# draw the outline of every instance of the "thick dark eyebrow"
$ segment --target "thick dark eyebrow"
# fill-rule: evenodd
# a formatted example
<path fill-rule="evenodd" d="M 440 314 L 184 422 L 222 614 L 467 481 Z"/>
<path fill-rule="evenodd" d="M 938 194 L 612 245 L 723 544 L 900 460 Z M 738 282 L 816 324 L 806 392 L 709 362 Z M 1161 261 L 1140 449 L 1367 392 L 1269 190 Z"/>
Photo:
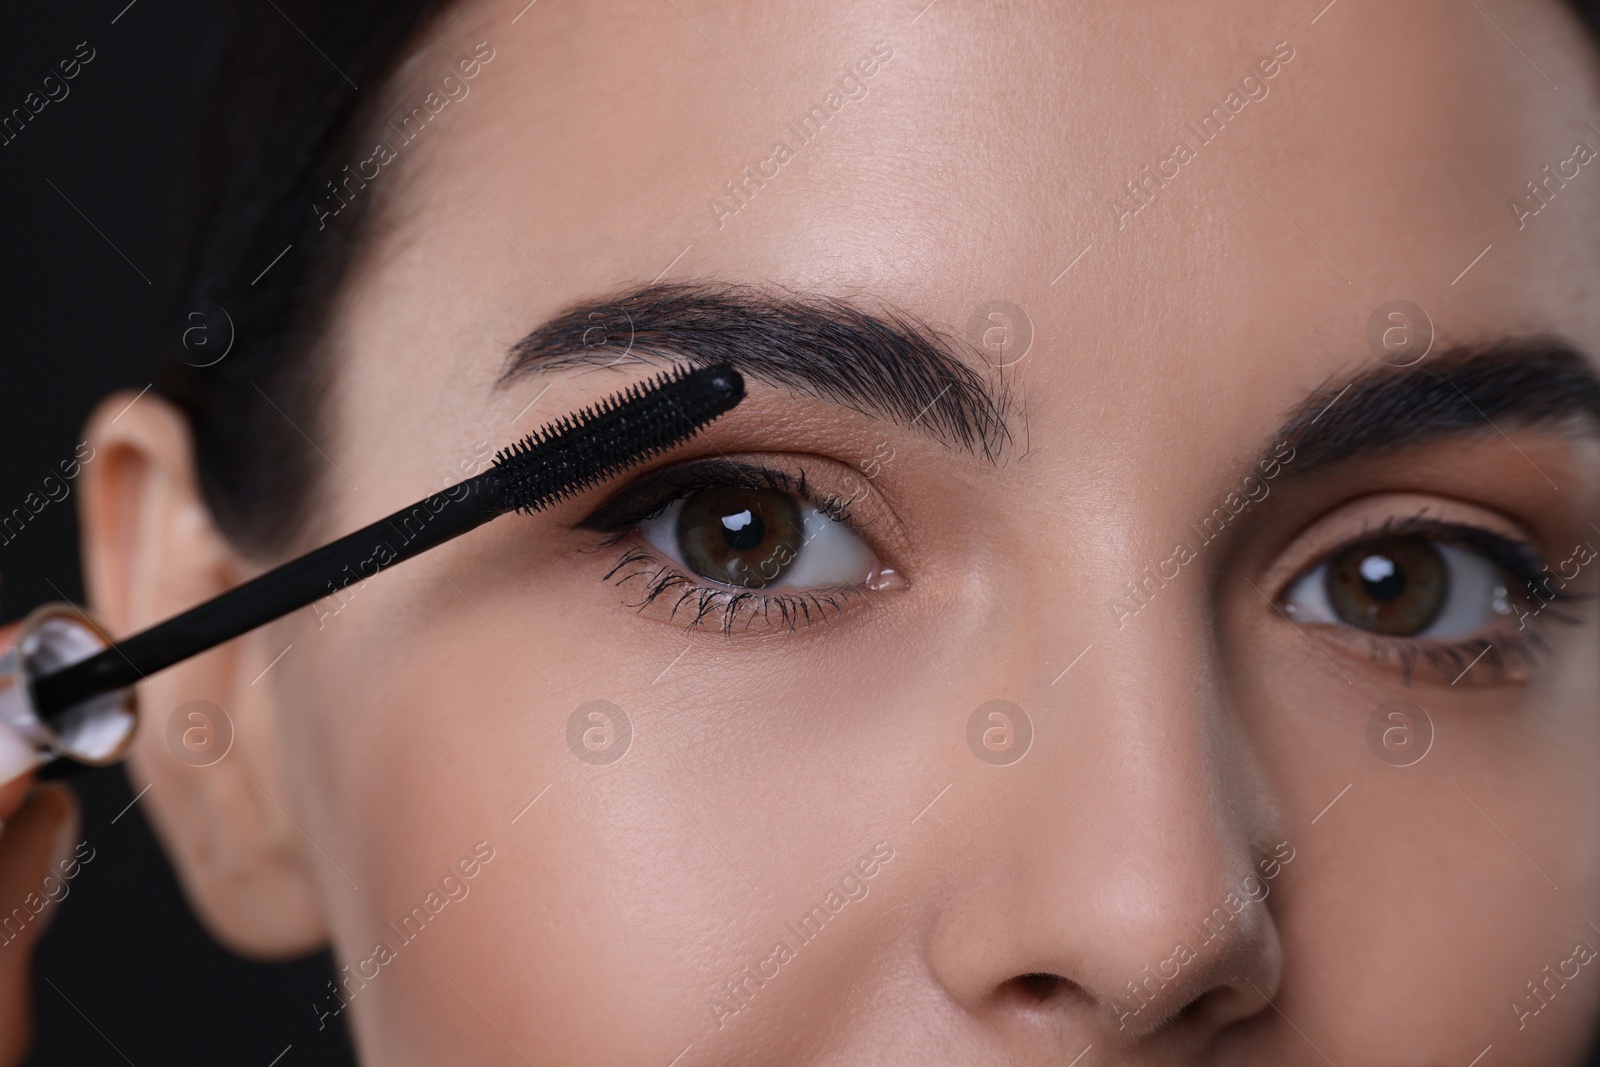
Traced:
<path fill-rule="evenodd" d="M 577 366 L 677 360 L 700 366 L 727 362 L 750 378 L 836 403 L 862 413 L 926 432 L 938 440 L 995 461 L 1008 438 L 1006 393 L 956 356 L 953 345 L 932 328 L 899 313 L 872 314 L 838 299 L 778 292 L 734 283 L 657 284 L 627 293 L 569 307 L 511 346 L 497 389 L 536 372 Z"/>
<path fill-rule="evenodd" d="M 1300 477 L 1331 464 L 1377 457 L 1397 450 L 1450 437 L 1497 433 L 1536 425 L 1571 426 L 1600 436 L 1600 378 L 1584 355 L 1561 339 L 1536 337 L 1453 348 L 1405 369 L 1380 365 L 1347 381 L 1322 387 L 1295 410 L 1278 431 L 1278 439 L 1294 446 L 1293 460 L 1284 470 Z"/>

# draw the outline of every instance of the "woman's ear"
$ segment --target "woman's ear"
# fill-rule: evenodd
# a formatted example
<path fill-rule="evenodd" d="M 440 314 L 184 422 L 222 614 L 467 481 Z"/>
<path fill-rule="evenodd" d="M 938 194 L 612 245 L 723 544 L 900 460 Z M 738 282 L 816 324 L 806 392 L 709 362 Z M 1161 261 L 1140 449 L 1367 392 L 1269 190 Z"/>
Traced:
<path fill-rule="evenodd" d="M 267 796 L 285 797 L 277 748 L 278 709 L 270 686 L 252 686 L 271 657 L 260 640 L 249 634 L 140 682 L 141 721 L 129 765 L 135 790 L 150 784 L 141 801 L 176 868 L 189 899 L 214 937 L 237 952 L 276 958 L 301 953 L 323 944 L 326 934 L 298 833 Z M 199 490 L 189 429 L 181 412 L 157 394 L 109 396 L 90 416 L 80 450 L 80 511 L 85 579 L 90 602 L 113 634 L 121 637 L 165 619 L 237 584 L 256 571 L 218 531 Z M 231 726 L 232 744 L 219 760 L 213 747 Z M 203 704 L 180 709 L 192 700 L 210 702 L 228 721 Z"/>

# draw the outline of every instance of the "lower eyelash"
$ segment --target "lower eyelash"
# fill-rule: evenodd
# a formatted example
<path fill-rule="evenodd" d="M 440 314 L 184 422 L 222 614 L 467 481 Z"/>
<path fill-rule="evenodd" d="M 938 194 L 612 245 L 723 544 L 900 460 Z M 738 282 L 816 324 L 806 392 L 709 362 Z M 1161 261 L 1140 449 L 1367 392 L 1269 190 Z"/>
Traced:
<path fill-rule="evenodd" d="M 791 632 L 841 615 L 847 601 L 863 596 L 861 589 L 846 586 L 828 589 L 775 593 L 717 588 L 700 583 L 647 550 L 636 546 L 628 548 L 602 579 L 621 586 L 635 579 L 643 579 L 645 589 L 639 601 L 626 605 L 640 613 L 675 588 L 679 592 L 668 617 L 676 619 L 680 612 L 692 613 L 687 629 L 705 628 L 713 623 L 729 638 L 742 617 L 745 631 L 759 618 L 767 630 Z"/>
<path fill-rule="evenodd" d="M 1538 628 L 1551 624 L 1582 625 L 1582 618 L 1551 608 L 1548 602 L 1530 626 L 1490 638 L 1478 637 L 1450 643 L 1431 643 L 1426 641 L 1369 637 L 1369 656 L 1374 661 L 1386 661 L 1397 665 L 1402 669 L 1406 686 L 1412 685 L 1418 662 L 1426 662 L 1452 685 L 1459 681 L 1470 687 L 1479 669 L 1487 670 L 1491 681 L 1502 680 L 1519 665 L 1532 670 L 1551 649 Z M 1584 594 L 1564 594 L 1561 599 L 1567 601 L 1592 599 Z"/>
<path fill-rule="evenodd" d="M 1452 684 L 1459 679 L 1469 686 L 1473 684 L 1472 672 L 1485 668 L 1494 680 L 1504 679 L 1514 660 L 1519 660 L 1530 668 L 1536 665 L 1540 654 L 1548 651 L 1548 646 L 1539 636 L 1529 633 L 1498 645 L 1486 639 L 1478 638 L 1447 645 L 1432 645 L 1416 642 L 1399 644 L 1372 639 L 1370 643 L 1371 658 L 1376 661 L 1387 657 L 1402 668 L 1405 686 L 1413 684 L 1417 663 L 1424 661 L 1437 671 L 1440 677 Z"/>

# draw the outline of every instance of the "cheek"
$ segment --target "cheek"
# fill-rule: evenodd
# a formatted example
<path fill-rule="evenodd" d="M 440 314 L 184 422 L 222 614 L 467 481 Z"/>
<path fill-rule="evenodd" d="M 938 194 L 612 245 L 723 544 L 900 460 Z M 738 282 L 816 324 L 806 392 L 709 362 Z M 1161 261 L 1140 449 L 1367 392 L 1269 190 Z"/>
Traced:
<path fill-rule="evenodd" d="M 375 1022 L 362 1038 L 374 1049 L 400 1037 L 447 1060 L 478 1040 L 481 1017 L 428 1004 L 446 974 L 532 1057 L 577 1042 L 592 1062 L 643 1062 L 655 1056 L 663 1034 L 691 1031 L 683 1042 L 715 1043 L 717 1030 L 706 992 L 761 964 L 883 836 L 886 810 L 904 812 L 906 824 L 930 798 L 895 765 L 939 754 L 950 740 L 924 728 L 928 707 L 947 703 L 946 684 L 903 644 L 827 656 L 813 644 L 755 657 L 712 634 L 690 644 L 681 628 L 639 620 L 622 606 L 618 592 L 596 580 L 472 574 L 442 553 L 369 585 L 323 632 L 305 634 L 309 663 L 293 747 L 312 783 L 313 832 L 361 889 L 357 894 L 335 874 L 324 882 L 341 963 L 366 958 L 376 938 L 393 944 L 402 919 L 480 838 L 495 848 L 462 901 L 449 903 L 361 993 Z M 829 977 L 857 971 L 873 909 L 886 900 L 892 865 L 877 873 L 865 898 L 846 904 L 859 933 L 831 935 L 805 947 L 805 970 L 780 969 L 787 991 L 769 997 L 764 1014 L 800 1013 L 843 996 Z"/>
<path fill-rule="evenodd" d="M 1600 918 L 1600 784 L 1592 770 L 1600 758 L 1600 716 L 1594 715 L 1595 667 L 1558 647 L 1538 681 L 1529 686 L 1443 695 L 1444 685 L 1392 692 L 1319 681 L 1302 667 L 1273 667 L 1247 655 L 1234 662 L 1236 707 L 1282 809 L 1296 855 L 1273 882 L 1267 906 L 1276 910 L 1288 946 L 1286 983 L 1298 984 L 1305 1004 L 1329 1005 L 1309 1026 L 1348 1027 L 1348 1020 L 1385 1013 L 1407 1019 L 1401 1032 L 1387 1032 L 1363 1050 L 1372 1062 L 1388 1062 L 1408 1054 L 1425 1060 L 1443 1047 L 1460 1048 L 1465 1063 L 1491 1043 L 1531 1062 L 1562 1062 L 1587 1040 L 1600 1012 L 1600 968 L 1586 965 L 1541 1014 L 1520 1030 L 1510 1004 L 1569 957 L 1577 940 L 1600 948 L 1600 935 L 1588 923 Z M 1367 740 L 1368 719 L 1379 704 L 1401 693 L 1430 709 L 1434 741 L 1426 756 L 1411 766 L 1395 767 L 1376 757 Z M 1344 1044 L 1346 1057 L 1364 1047 Z"/>

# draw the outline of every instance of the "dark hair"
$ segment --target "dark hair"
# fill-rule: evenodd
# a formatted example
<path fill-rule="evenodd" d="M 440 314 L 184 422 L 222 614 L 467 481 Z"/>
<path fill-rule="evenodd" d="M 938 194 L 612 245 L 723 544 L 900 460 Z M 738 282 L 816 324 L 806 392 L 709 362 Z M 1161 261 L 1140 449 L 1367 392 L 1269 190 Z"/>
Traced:
<path fill-rule="evenodd" d="M 324 227 L 316 208 L 330 199 L 329 185 L 352 160 L 383 107 L 384 85 L 410 47 L 448 5 L 448 0 L 275 0 L 232 3 L 213 47 L 192 166 L 190 228 L 176 272 L 174 324 L 156 388 L 184 411 L 192 433 L 199 484 L 220 527 L 239 547 L 264 554 L 284 548 L 305 522 L 322 459 L 306 440 L 322 440 L 318 393 L 326 375 L 316 348 L 327 314 L 370 213 L 372 198 L 359 198 Z M 230 338 L 233 344 L 224 359 L 207 364 Z M 184 344 L 207 334 L 205 347 Z M 206 326 L 199 334 L 186 329 L 191 322 Z"/>
<path fill-rule="evenodd" d="M 408 49 L 449 5 L 449 0 L 277 0 L 271 3 L 237 2 L 215 52 L 194 168 L 192 230 L 180 268 L 174 324 L 204 315 L 212 335 L 224 330 L 234 341 L 228 356 L 213 364 L 175 341 L 163 364 L 157 388 L 185 412 L 192 430 L 199 484 L 220 528 L 241 548 L 263 554 L 284 549 L 304 525 L 324 460 L 308 442 L 326 439 L 319 402 L 327 369 L 317 350 L 328 311 L 371 214 L 374 197 L 359 198 L 324 229 L 315 208 L 382 114 L 384 85 Z M 1600 34 L 1600 0 L 1572 0 L 1571 5 L 1590 30 Z"/>

